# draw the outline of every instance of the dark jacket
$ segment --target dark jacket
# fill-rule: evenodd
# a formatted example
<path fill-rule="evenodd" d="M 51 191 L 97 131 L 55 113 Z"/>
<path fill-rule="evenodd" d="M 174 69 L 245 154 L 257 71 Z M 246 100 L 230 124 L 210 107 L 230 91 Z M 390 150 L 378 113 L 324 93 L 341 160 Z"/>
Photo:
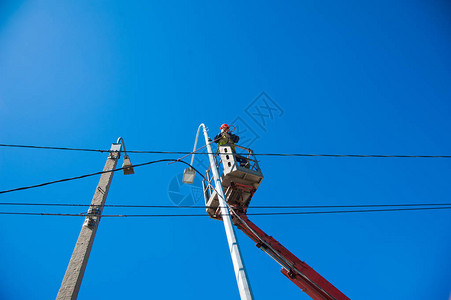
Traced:
<path fill-rule="evenodd" d="M 225 137 L 222 133 L 219 133 L 219 134 L 215 136 L 214 141 L 215 143 L 219 143 L 219 145 L 230 144 L 238 143 L 239 141 L 239 136 L 236 135 L 231 133 L 228 133 L 229 137 Z"/>

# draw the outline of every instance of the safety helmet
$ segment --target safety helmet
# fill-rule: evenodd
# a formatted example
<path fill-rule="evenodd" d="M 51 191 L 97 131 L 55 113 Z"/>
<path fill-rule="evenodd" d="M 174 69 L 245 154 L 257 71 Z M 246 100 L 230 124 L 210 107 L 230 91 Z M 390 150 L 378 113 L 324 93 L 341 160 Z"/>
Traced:
<path fill-rule="evenodd" d="M 220 130 L 227 129 L 229 128 L 229 125 L 227 124 L 222 124 L 220 128 Z"/>

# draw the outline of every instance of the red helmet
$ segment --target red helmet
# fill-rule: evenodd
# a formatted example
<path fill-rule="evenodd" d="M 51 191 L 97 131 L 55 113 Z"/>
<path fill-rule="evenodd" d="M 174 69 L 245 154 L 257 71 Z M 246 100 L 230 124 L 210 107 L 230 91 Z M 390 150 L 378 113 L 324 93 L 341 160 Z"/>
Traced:
<path fill-rule="evenodd" d="M 222 124 L 220 128 L 220 130 L 226 129 L 230 128 L 228 124 Z"/>

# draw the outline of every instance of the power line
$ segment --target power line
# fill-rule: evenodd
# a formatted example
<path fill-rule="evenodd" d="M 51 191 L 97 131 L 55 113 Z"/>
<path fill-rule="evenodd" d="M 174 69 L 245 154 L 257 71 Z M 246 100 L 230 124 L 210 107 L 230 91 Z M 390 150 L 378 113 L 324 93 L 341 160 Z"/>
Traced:
<path fill-rule="evenodd" d="M 118 168 L 112 170 L 96 172 L 79 176 L 62 179 L 43 183 L 35 185 L 28 186 L 22 187 L 6 190 L 0 191 L 0 194 L 29 189 L 40 187 L 52 184 L 69 181 L 80 179 L 105 173 L 107 173 L 119 171 L 125 169 L 123 168 Z M 134 168 L 152 164 L 162 162 L 167 162 L 172 161 L 184 163 L 194 169 L 199 175 L 203 177 L 205 176 L 188 163 L 180 160 L 170 159 L 161 159 L 159 160 L 151 161 L 144 163 L 133 165 Z"/>
<path fill-rule="evenodd" d="M 363 208 L 386 207 L 411 207 L 434 206 L 451 206 L 451 203 L 421 203 L 417 204 L 411 203 L 406 204 L 371 204 L 349 205 L 310 205 L 276 206 L 253 206 L 249 208 L 254 209 L 306 209 L 329 208 Z M 105 205 L 102 207 L 117 208 L 160 208 L 183 209 L 204 209 L 209 207 L 201 205 L 186 206 L 164 205 L 144 205 L 113 204 L 109 205 Z M 61 203 L 45 203 L 5 202 L 0 202 L 0 205 L 9 206 L 44 206 L 67 207 L 89 207 L 93 205 L 87 204 Z"/>
<path fill-rule="evenodd" d="M 253 153 L 253 155 L 260 156 L 294 157 L 330 157 L 353 158 L 451 158 L 451 155 L 392 155 L 370 154 L 323 154 L 301 153 Z M 60 150 L 94 152 L 106 153 L 107 152 L 115 152 L 110 150 L 102 149 L 74 148 L 66 147 L 37 146 L 31 145 L 22 145 L 4 144 L 0 144 L 0 147 L 28 148 L 35 149 Z M 193 152 L 183 151 L 164 151 L 142 150 L 130 150 L 126 153 L 149 154 L 171 154 L 182 155 L 190 154 Z M 204 155 L 210 154 L 206 152 L 195 153 L 197 154 Z M 243 155 L 248 153 L 238 153 L 239 155 Z"/>
<path fill-rule="evenodd" d="M 255 213 L 247 213 L 247 215 L 265 216 L 284 215 L 299 215 L 322 214 L 332 214 L 355 213 L 380 212 L 388 212 L 411 211 L 439 210 L 451 209 L 451 205 L 446 207 L 442 207 L 402 208 L 387 209 L 367 210 L 351 210 L 329 211 L 314 211 L 292 212 L 277 212 Z M 209 215 L 203 214 L 106 214 L 101 217 L 142 217 L 140 218 L 149 217 L 206 217 Z M 86 217 L 86 213 L 75 214 L 65 213 L 57 213 L 35 212 L 0 212 L 0 215 L 17 215 L 40 216 L 61 216 L 82 217 Z"/>
<path fill-rule="evenodd" d="M 366 155 L 364 154 L 301 154 L 297 154 L 295 153 L 291 154 L 269 153 L 264 154 L 255 154 L 253 155 L 268 156 L 280 156 L 285 157 L 283 156 L 292 157 L 331 157 L 354 158 L 451 158 L 451 155 L 388 155 L 370 154 Z"/>
<path fill-rule="evenodd" d="M 409 211 L 428 210 L 432 210 L 451 209 L 451 205 L 446 207 L 431 207 L 409 208 L 401 208 L 385 209 L 363 210 L 354 210 L 332 211 L 323 211 L 301 212 L 285 212 L 263 213 L 247 213 L 247 215 L 292 215 L 315 214 L 323 214 L 346 213 L 354 213 L 377 212 L 384 212 L 405 211 Z"/>
<path fill-rule="evenodd" d="M 110 152 L 110 150 L 98 149 L 77 148 L 63 147 L 42 146 L 28 145 L 23 145 L 5 144 L 0 144 L 0 147 L 4 147 L 23 148 L 39 149 L 54 150 L 63 150 L 76 151 L 95 152 L 99 152 L 103 153 L 106 152 Z"/>

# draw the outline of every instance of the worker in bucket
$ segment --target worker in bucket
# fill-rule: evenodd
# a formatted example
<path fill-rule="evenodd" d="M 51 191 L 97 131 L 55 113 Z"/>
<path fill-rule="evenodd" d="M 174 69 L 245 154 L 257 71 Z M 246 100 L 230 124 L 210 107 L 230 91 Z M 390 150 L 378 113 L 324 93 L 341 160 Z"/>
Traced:
<path fill-rule="evenodd" d="M 214 141 L 216 144 L 217 142 L 219 146 L 226 145 L 230 145 L 233 152 L 236 153 L 235 150 L 235 143 L 238 143 L 240 137 L 236 135 L 232 133 L 231 134 L 230 127 L 228 124 L 222 124 L 220 128 L 221 132 L 217 135 L 215 136 Z M 239 165 L 244 167 L 249 168 L 250 164 L 244 157 L 237 155 L 236 156 L 236 160 L 241 164 Z"/>
<path fill-rule="evenodd" d="M 226 145 L 226 144 L 231 146 L 232 149 L 235 153 L 235 148 L 234 144 L 239 142 L 239 136 L 232 134 L 230 130 L 230 126 L 227 124 L 222 124 L 220 128 L 221 132 L 217 135 L 215 136 L 214 141 L 216 144 L 217 142 L 219 146 Z"/>

